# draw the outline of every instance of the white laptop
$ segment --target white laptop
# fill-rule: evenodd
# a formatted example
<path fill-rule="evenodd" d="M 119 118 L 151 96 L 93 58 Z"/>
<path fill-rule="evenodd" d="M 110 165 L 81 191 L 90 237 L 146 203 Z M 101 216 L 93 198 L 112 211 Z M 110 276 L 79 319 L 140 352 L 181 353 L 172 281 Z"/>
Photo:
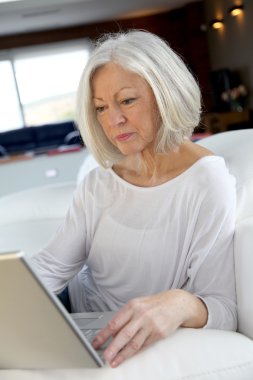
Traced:
<path fill-rule="evenodd" d="M 0 253 L 0 369 L 26 369 L 75 368 L 100 367 L 104 365 L 103 359 L 98 351 L 94 350 L 91 344 L 84 334 L 93 335 L 110 320 L 114 312 L 96 313 L 87 313 L 69 314 L 55 295 L 48 291 L 33 270 L 22 253 L 18 252 Z"/>

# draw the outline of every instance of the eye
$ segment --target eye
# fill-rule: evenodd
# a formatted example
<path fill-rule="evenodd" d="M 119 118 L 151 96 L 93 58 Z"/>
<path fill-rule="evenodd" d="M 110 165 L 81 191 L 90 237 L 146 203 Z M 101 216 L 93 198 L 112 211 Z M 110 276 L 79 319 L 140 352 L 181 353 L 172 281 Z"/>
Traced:
<path fill-rule="evenodd" d="M 135 98 L 126 98 L 128 99 L 124 99 L 121 103 L 124 105 L 128 105 L 132 104 L 135 100 Z"/>
<path fill-rule="evenodd" d="M 95 110 L 97 114 L 101 114 L 105 109 L 105 106 L 98 106 L 94 108 L 96 109 Z"/>

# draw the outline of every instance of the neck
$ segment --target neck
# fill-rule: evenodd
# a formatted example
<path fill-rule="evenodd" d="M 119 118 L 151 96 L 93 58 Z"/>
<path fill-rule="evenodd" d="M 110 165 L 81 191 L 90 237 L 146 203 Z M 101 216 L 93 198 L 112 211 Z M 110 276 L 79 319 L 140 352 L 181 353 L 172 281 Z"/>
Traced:
<path fill-rule="evenodd" d="M 137 175 L 144 175 L 151 178 L 155 175 L 157 175 L 161 168 L 162 164 L 164 160 L 162 159 L 164 158 L 162 154 L 155 154 L 154 152 L 148 151 L 144 151 L 133 157 L 134 163 L 134 167 Z"/>
<path fill-rule="evenodd" d="M 151 177 L 155 175 L 162 175 L 166 171 L 170 168 L 168 167 L 173 168 L 176 162 L 178 154 L 181 150 L 181 147 L 178 148 L 165 154 L 158 154 L 151 150 L 146 150 L 138 154 L 134 158 L 136 164 L 136 168 L 137 173 L 141 174 L 146 173 L 144 174 Z"/>
<path fill-rule="evenodd" d="M 168 171 L 173 170 L 177 164 L 177 157 L 179 153 L 180 149 L 179 147 L 177 150 L 164 154 L 158 154 L 151 150 L 146 150 L 139 153 L 135 155 L 126 157 L 123 162 L 119 164 L 115 171 L 121 176 L 126 179 L 131 177 L 132 178 L 136 178 L 136 182 L 145 183 L 145 186 L 151 186 L 155 185 L 160 182 L 164 182 L 164 178 L 167 178 Z"/>
<path fill-rule="evenodd" d="M 121 177 L 130 183 L 139 186 L 146 187 L 159 185 L 172 179 L 179 175 L 192 165 L 203 156 L 213 155 L 211 152 L 189 141 L 186 141 L 176 149 L 165 154 L 156 154 L 152 151 L 145 150 L 135 155 L 126 157 L 119 163 L 113 166 L 114 171 Z"/>

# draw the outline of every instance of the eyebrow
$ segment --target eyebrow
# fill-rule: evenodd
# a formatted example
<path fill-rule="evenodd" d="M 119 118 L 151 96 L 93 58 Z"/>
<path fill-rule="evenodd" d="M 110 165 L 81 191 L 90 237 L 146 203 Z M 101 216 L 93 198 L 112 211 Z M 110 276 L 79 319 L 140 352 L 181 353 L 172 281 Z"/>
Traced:
<path fill-rule="evenodd" d="M 124 86 L 126 87 L 123 87 L 116 92 L 115 95 L 117 95 L 122 91 L 126 89 L 135 89 L 132 87 Z M 93 97 L 94 100 L 98 100 L 103 101 L 105 100 L 102 98 L 97 97 Z"/>

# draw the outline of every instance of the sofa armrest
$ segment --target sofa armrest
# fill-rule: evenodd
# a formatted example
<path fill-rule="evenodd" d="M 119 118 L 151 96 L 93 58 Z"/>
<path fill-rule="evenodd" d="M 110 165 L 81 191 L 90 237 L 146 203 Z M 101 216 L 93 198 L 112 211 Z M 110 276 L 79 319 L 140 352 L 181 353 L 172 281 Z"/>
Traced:
<path fill-rule="evenodd" d="M 236 284 L 237 290 L 238 314 L 238 330 L 242 333 L 253 339 L 253 302 L 252 304 L 253 296 L 253 275 L 252 271 L 253 267 L 253 239 L 252 235 L 253 227 L 253 216 L 245 219 L 236 224 L 235 243 L 234 242 L 235 251 Z"/>

